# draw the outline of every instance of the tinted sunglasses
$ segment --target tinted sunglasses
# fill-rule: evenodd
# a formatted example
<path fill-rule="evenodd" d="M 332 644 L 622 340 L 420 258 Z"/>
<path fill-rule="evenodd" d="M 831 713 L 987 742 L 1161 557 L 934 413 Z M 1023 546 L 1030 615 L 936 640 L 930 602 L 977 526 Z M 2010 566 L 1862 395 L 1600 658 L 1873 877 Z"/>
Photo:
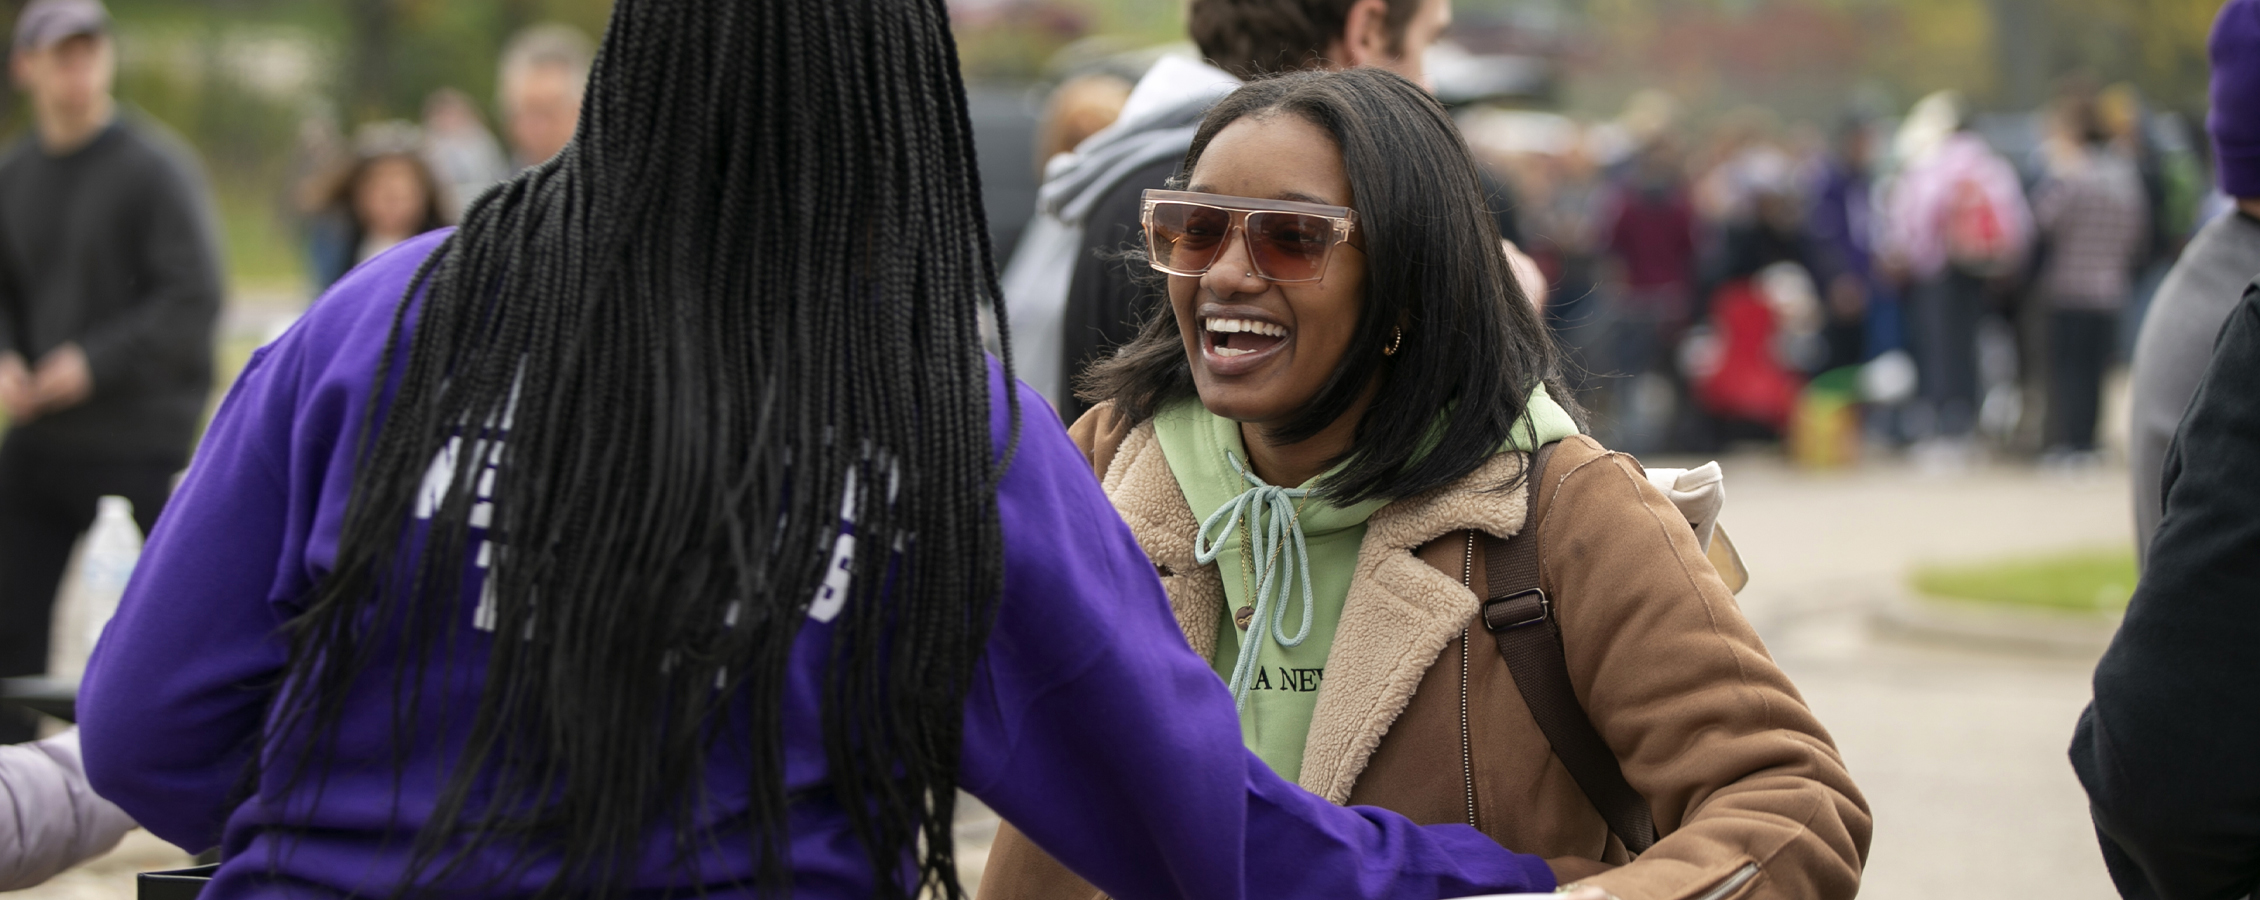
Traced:
<path fill-rule="evenodd" d="M 1173 275 L 1198 276 L 1208 272 L 1227 247 L 1232 230 L 1241 232 L 1254 273 L 1273 283 L 1308 283 L 1322 280 L 1335 247 L 1348 242 L 1355 248 L 1356 214 L 1351 208 L 1293 201 L 1268 200 L 1184 191 L 1148 190 L 1143 193 L 1142 218 L 1151 264 L 1156 270 Z"/>

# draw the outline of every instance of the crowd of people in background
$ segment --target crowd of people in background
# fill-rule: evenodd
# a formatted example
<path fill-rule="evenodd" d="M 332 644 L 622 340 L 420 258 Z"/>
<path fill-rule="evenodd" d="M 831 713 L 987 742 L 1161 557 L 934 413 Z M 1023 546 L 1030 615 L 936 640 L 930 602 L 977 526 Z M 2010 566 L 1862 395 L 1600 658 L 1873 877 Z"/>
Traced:
<path fill-rule="evenodd" d="M 1701 117 L 1660 91 L 1639 93 L 1616 118 L 1580 121 L 1552 113 L 1473 106 L 1457 115 L 1488 170 L 1502 235 L 1535 261 L 1550 323 L 1576 360 L 1581 398 L 1594 410 L 1596 431 L 1630 452 L 1716 452 L 1743 441 L 1785 441 L 1794 456 L 1821 465 L 1855 460 L 1864 447 L 1904 448 L 1930 469 L 1964 468 L 1991 448 L 2062 471 L 2098 466 L 2107 373 L 2126 361 L 2150 297 L 2192 232 L 2228 207 L 2204 186 L 2205 154 L 2181 117 L 2149 109 L 2134 88 L 2069 78 L 2046 108 L 2024 115 L 1980 114 L 1956 91 L 1927 96 L 1900 115 L 1877 107 L 1849 111 L 1833 124 L 1789 123 L 1754 107 Z M 1067 414 L 1082 411 L 1075 381 L 1092 361 L 1128 339 L 1146 287 L 1109 273 L 1137 227 L 1134 187 L 1159 185 L 1174 170 L 1177 120 L 1234 77 L 1195 62 L 1164 56 L 1136 87 L 1102 68 L 1063 81 L 1044 113 L 1038 157 L 1048 175 L 1035 223 L 1006 274 L 1024 372 Z"/>
<path fill-rule="evenodd" d="M 1867 447 L 1907 448 L 1929 468 L 1965 467 L 1988 446 L 2062 470 L 2098 465 L 2107 372 L 2127 360 L 2149 299 L 2190 234 L 2227 207 L 2203 188 L 2203 149 L 2176 115 L 2151 111 L 2130 85 L 2099 86 L 2071 78 L 2048 108 L 2026 116 L 1980 116 L 1954 91 L 1928 96 L 1901 115 L 1865 107 L 1828 124 L 1787 123 L 1759 108 L 1699 117 L 1662 92 L 1640 93 L 1613 119 L 1578 121 L 1550 113 L 1461 110 L 1461 123 L 1484 162 L 1502 235 L 1529 260 L 1556 334 L 1570 350 L 1597 432 L 1631 453 L 1715 452 L 1745 441 L 1783 441 L 1799 459 L 1822 465 L 1852 461 Z M 1179 122 L 1234 78 L 1207 66 L 1165 56 L 1138 85 L 1107 66 L 1065 79 L 1052 93 L 1038 127 L 1036 159 L 1047 180 L 1028 245 L 1005 277 L 1023 333 L 1022 371 L 1065 413 L 1081 412 L 1074 381 L 1092 360 L 1128 340 L 1146 289 L 1103 252 L 1137 231 L 1135 190 L 1168 178 Z M 330 111 L 307 117 L 291 201 L 316 295 L 356 265 L 411 236 L 454 223 L 485 188 L 556 153 L 570 139 L 595 44 L 572 27 L 546 23 L 515 36 L 502 55 L 492 131 L 475 100 L 455 88 L 433 92 L 419 121 L 368 122 L 345 138 Z"/>
<path fill-rule="evenodd" d="M 1471 137 L 1516 187 L 1524 248 L 1539 261 L 1553 287 L 1550 317 L 1582 366 L 1598 429 L 1632 452 L 1713 452 L 1741 439 L 1787 439 L 1797 454 L 1827 462 L 1868 443 L 1913 448 L 1924 462 L 1951 466 L 1971 461 L 1984 440 L 2059 468 L 2095 464 L 2105 370 L 2124 358 L 2147 298 L 2199 220 L 2201 161 L 2179 118 L 2146 112 L 2130 87 L 2097 90 L 2074 81 L 2047 110 L 2028 117 L 1978 117 L 1951 91 L 1929 96 L 1894 120 L 1874 111 L 1850 113 L 1832 127 L 1782 123 L 1758 109 L 1727 114 L 1706 127 L 1662 94 L 1642 94 L 1617 119 L 1578 124 L 1549 115 L 1487 111 L 1463 116 Z M 1832 417 L 1850 402 L 1867 407 L 1863 424 Z"/>

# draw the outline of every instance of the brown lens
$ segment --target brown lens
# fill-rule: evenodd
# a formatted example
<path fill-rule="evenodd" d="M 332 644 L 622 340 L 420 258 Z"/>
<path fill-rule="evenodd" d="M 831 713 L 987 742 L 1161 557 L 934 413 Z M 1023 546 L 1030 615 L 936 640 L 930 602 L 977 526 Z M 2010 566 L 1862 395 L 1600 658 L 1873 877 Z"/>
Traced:
<path fill-rule="evenodd" d="M 1245 229 L 1250 238 L 1250 255 L 1260 275 L 1272 281 L 1314 281 L 1322 278 L 1328 254 L 1336 242 L 1333 220 L 1315 215 L 1279 212 L 1253 212 L 1246 218 Z"/>
<path fill-rule="evenodd" d="M 1205 272 L 1214 261 L 1224 244 L 1224 239 L 1229 230 L 1231 215 L 1227 210 L 1179 201 L 1154 204 L 1148 236 L 1149 249 L 1155 265 L 1186 273 Z"/>

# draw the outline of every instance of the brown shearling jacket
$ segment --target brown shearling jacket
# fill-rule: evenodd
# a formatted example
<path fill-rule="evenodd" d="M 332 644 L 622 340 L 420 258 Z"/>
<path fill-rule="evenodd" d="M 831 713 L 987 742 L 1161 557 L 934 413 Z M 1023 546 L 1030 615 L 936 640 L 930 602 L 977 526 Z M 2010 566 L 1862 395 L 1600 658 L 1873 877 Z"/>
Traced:
<path fill-rule="evenodd" d="M 1468 821 L 1509 849 L 1545 856 L 1562 882 L 1599 886 L 1623 900 L 1833 900 L 1855 896 L 1869 844 L 1871 815 L 1825 730 L 1771 658 L 1670 501 L 1647 483 L 1637 462 L 1582 436 L 1563 441 L 1547 465 L 1536 508 L 1544 589 L 1555 598 L 1573 687 L 1632 784 L 1649 800 L 1661 840 L 1634 862 L 1550 748 L 1478 617 L 1478 599 L 1467 586 L 1486 584 L 1481 553 L 1471 550 L 1474 530 L 1509 538 L 1526 523 L 1526 491 L 1491 489 L 1517 475 L 1528 455 L 1504 452 L 1456 485 L 1392 503 L 1372 515 L 1328 663 L 1298 782 L 1331 802 L 1386 807 L 1422 824 Z M 1181 627 L 1195 651 L 1213 655 L 1224 594 L 1217 569 L 1194 561 L 1195 518 L 1168 468 L 1150 422 L 1132 428 L 1102 405 L 1071 428 L 1113 502 L 1157 566 Z M 1099 893 L 1008 825 L 1001 829 L 980 885 L 980 900 L 1092 900 Z"/>

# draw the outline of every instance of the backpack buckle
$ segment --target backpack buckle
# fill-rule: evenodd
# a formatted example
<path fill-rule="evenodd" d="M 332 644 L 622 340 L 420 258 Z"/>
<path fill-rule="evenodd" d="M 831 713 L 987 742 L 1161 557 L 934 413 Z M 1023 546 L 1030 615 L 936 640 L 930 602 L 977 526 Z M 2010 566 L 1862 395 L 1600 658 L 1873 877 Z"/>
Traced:
<path fill-rule="evenodd" d="M 1495 634 L 1549 621 L 1552 615 L 1550 600 L 1541 588 L 1533 588 L 1487 601 L 1482 608 L 1482 615 L 1486 629 Z"/>

